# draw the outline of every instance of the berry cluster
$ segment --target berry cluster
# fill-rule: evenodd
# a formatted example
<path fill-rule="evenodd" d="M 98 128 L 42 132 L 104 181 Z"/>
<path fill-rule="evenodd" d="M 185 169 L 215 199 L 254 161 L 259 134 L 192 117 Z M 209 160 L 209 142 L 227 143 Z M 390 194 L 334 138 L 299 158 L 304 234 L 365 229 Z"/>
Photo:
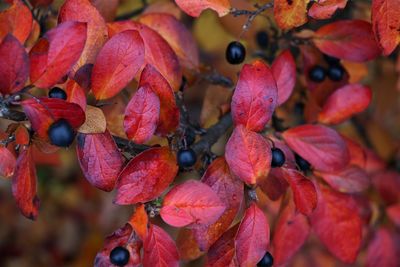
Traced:
<path fill-rule="evenodd" d="M 328 69 L 320 65 L 316 65 L 310 68 L 309 73 L 309 79 L 312 81 L 319 83 L 324 81 L 327 76 L 330 80 L 337 82 L 342 80 L 346 72 L 344 68 L 340 63 L 340 60 L 336 58 L 328 56 L 329 55 L 324 55 L 324 58 L 328 65 Z"/>

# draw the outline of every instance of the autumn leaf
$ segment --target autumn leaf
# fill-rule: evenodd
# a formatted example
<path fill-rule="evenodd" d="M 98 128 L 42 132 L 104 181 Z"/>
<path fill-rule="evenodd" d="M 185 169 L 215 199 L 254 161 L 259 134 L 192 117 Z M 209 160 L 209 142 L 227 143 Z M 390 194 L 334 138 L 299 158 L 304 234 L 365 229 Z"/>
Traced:
<path fill-rule="evenodd" d="M 372 30 L 372 26 L 369 22 L 361 20 L 341 20 L 327 24 L 318 29 L 315 34 L 313 40 L 316 46 L 324 53 L 334 57 L 351 61 L 361 62 L 371 60 L 377 57 L 381 52 L 375 40 Z"/>
<path fill-rule="evenodd" d="M 28 218 L 32 220 L 36 220 L 39 211 L 40 201 L 37 195 L 37 182 L 36 169 L 33 161 L 31 147 L 22 150 L 16 161 L 16 166 L 19 166 L 15 169 L 12 181 L 12 193 L 18 207 L 23 215 Z"/>
<path fill-rule="evenodd" d="M 329 124 L 337 124 L 342 122 L 348 119 L 352 116 L 365 110 L 369 105 L 371 101 L 372 97 L 372 92 L 370 88 L 359 84 L 350 84 L 336 90 L 329 96 L 324 105 L 322 109 L 318 115 L 319 122 Z"/>
<path fill-rule="evenodd" d="M 309 10 L 308 11 L 308 15 L 313 18 L 316 19 L 328 19 L 332 17 L 337 10 L 345 8 L 348 1 L 349 0 L 326 0 L 322 1 L 314 2 L 313 3 Z"/>
<path fill-rule="evenodd" d="M 0 44 L 0 93 L 5 95 L 10 94 L 17 92 L 23 88 L 27 80 L 29 73 L 29 59 L 24 47 L 22 45 L 15 37 L 11 35 L 7 35 Z"/>
<path fill-rule="evenodd" d="M 147 238 L 149 223 L 149 219 L 147 213 L 146 208 L 144 204 L 140 203 L 140 204 L 135 205 L 135 210 L 133 214 L 129 220 L 129 223 L 140 238 L 141 240 L 145 240 Z"/>
<path fill-rule="evenodd" d="M 178 171 L 178 167 L 176 163 L 176 157 L 170 150 L 168 147 L 161 147 L 159 148 L 152 148 L 145 151 L 132 158 L 121 172 L 116 186 L 117 192 L 114 202 L 117 204 L 122 205 L 141 203 L 147 202 L 156 198 L 162 194 L 173 181 Z"/>
<path fill-rule="evenodd" d="M 13 35 L 22 45 L 27 40 L 31 32 L 32 28 L 33 19 L 32 14 L 28 7 L 20 0 L 13 0 L 11 6 L 7 9 L 0 12 L 0 42 L 8 34 Z"/>
<path fill-rule="evenodd" d="M 102 110 L 99 108 L 92 106 L 88 105 L 85 112 L 85 123 L 79 127 L 78 132 L 86 134 L 90 134 L 103 133 L 107 130 L 107 124 L 105 116 Z"/>
<path fill-rule="evenodd" d="M 288 30 L 302 25 L 307 22 L 307 5 L 310 0 L 274 0 L 274 15 L 277 25 L 283 30 Z"/>
<path fill-rule="evenodd" d="M 144 241 L 143 250 L 144 248 L 143 259 L 143 267 L 163 266 L 168 267 L 179 267 L 179 257 L 177 249 L 175 244 L 172 238 L 160 227 L 156 225 L 152 224 L 149 229 L 147 237 Z"/>
<path fill-rule="evenodd" d="M 305 124 L 285 131 L 282 135 L 287 144 L 291 149 L 309 162 L 317 170 L 328 172 L 337 171 L 342 169 L 350 162 L 349 153 L 346 144 L 339 134 L 334 129 L 319 125 L 309 125 Z"/>
<path fill-rule="evenodd" d="M 398 253 L 398 244 L 393 232 L 386 228 L 381 227 L 376 230 L 374 235 L 372 239 L 369 244 L 367 251 L 366 266 L 369 267 L 380 266 L 391 267 L 397 267 L 400 259 Z"/>
<path fill-rule="evenodd" d="M 235 240 L 236 257 L 240 266 L 256 266 L 261 259 L 263 257 L 269 246 L 270 232 L 268 221 L 263 212 L 255 203 L 252 203 L 246 210 L 236 235 Z"/>
<path fill-rule="evenodd" d="M 320 185 L 317 208 L 310 217 L 312 227 L 321 241 L 335 257 L 346 263 L 352 263 L 355 261 L 361 246 L 362 230 L 362 222 L 360 216 L 357 211 L 357 205 L 352 196 L 337 192 L 334 191 L 325 186 Z"/>
<path fill-rule="evenodd" d="M 378 41 L 383 51 L 383 55 L 388 55 L 393 52 L 400 42 L 400 36 L 399 32 L 400 28 L 400 22 L 399 18 L 400 14 L 400 0 L 373 0 L 371 9 L 372 17 L 372 25 L 376 40 Z"/>
<path fill-rule="evenodd" d="M 240 72 L 240 76 L 233 95 L 231 106 L 233 120 L 235 125 L 243 125 L 248 129 L 254 131 L 260 131 L 264 128 L 266 123 L 270 120 L 277 104 L 277 86 L 271 71 L 268 66 L 260 60 L 256 60 L 251 64 L 245 64 Z"/>
<path fill-rule="evenodd" d="M 0 146 L 0 159 L 1 157 L 0 166 L 0 177 L 3 177 L 8 178 L 12 176 L 13 176 L 15 170 L 16 164 L 16 159 L 14 155 L 12 154 L 10 150 L 3 146 Z"/>
<path fill-rule="evenodd" d="M 30 78 L 32 83 L 36 86 L 42 88 L 48 88 L 53 86 L 59 82 L 71 69 L 72 67 L 79 58 L 84 48 L 87 35 L 86 36 L 87 27 L 86 23 L 71 21 L 60 23 L 57 27 L 50 30 L 39 40 L 31 50 L 29 54 L 30 58 Z"/>
<path fill-rule="evenodd" d="M 175 0 L 175 2 L 184 12 L 193 17 L 199 17 L 202 12 L 203 11 L 207 9 L 211 9 L 218 13 L 219 17 L 226 15 L 230 11 L 231 5 L 229 0 Z"/>
<path fill-rule="evenodd" d="M 233 226 L 227 231 L 215 242 L 213 246 L 211 246 L 207 254 L 205 267 L 233 267 L 238 266 L 235 253 L 235 238 L 239 225 L 240 224 L 235 224 L 237 225 Z"/>
<path fill-rule="evenodd" d="M 189 180 L 184 183 L 174 187 L 165 197 L 163 203 L 160 213 L 162 219 L 170 225 L 177 227 L 181 227 L 193 224 L 199 224 L 208 225 L 213 223 L 222 215 L 226 208 L 217 195 L 208 185 L 195 180 Z"/>
<path fill-rule="evenodd" d="M 140 70 L 144 63 L 144 44 L 142 39 L 138 32 L 133 30 L 128 30 L 115 35 L 111 38 L 106 43 L 100 51 L 97 57 L 92 71 L 91 82 L 91 88 L 94 95 L 99 100 L 110 98 L 116 95 L 135 77 L 136 73 Z"/>
<path fill-rule="evenodd" d="M 271 168 L 271 157 L 272 159 L 270 144 L 262 135 L 248 130 L 243 125 L 238 125 L 234 130 L 226 145 L 225 156 L 227 162 L 233 174 L 235 175 L 247 184 L 251 185 L 256 184 L 258 180 L 266 178 Z"/>
<path fill-rule="evenodd" d="M 77 156 L 81 168 L 87 180 L 95 187 L 108 192 L 113 190 L 120 171 L 124 162 L 123 158 L 110 133 L 107 131 L 103 133 L 87 134 L 79 133 L 77 137 Z"/>
<path fill-rule="evenodd" d="M 294 58 L 289 50 L 285 50 L 275 59 L 271 67 L 272 73 L 277 85 L 277 104 L 278 106 L 286 102 L 291 95 L 293 90 L 296 83 L 296 67 Z"/>
<path fill-rule="evenodd" d="M 75 81 L 71 79 L 67 82 L 65 91 L 67 94 L 67 101 L 69 102 L 78 104 L 85 112 L 87 104 L 86 101 L 86 94 L 83 88 Z"/>

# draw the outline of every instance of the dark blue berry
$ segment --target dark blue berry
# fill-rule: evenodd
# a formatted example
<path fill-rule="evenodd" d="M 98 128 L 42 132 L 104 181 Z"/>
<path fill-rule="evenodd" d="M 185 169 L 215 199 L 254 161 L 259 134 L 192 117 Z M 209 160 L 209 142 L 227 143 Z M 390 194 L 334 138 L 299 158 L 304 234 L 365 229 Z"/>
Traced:
<path fill-rule="evenodd" d="M 177 159 L 179 167 L 183 168 L 187 168 L 191 167 L 196 163 L 197 159 L 196 153 L 191 149 L 190 148 L 188 149 L 180 149 L 177 154 Z"/>
<path fill-rule="evenodd" d="M 281 149 L 277 148 L 273 148 L 271 149 L 272 155 L 271 167 L 275 168 L 276 167 L 280 167 L 284 165 L 285 161 L 285 155 Z"/>
<path fill-rule="evenodd" d="M 58 87 L 56 87 L 52 88 L 49 92 L 48 96 L 50 97 L 48 98 L 56 98 L 65 100 L 67 99 L 67 95 L 66 92 L 62 89 Z"/>
<path fill-rule="evenodd" d="M 340 81 L 342 80 L 345 73 L 345 69 L 339 64 L 335 65 L 331 65 L 328 70 L 328 77 L 333 81 Z"/>
<path fill-rule="evenodd" d="M 49 128 L 48 130 L 48 134 L 51 144 L 61 147 L 67 147 L 71 145 L 74 140 L 75 136 L 75 132 L 67 120 L 63 119 L 60 119 L 52 124 Z"/>
<path fill-rule="evenodd" d="M 129 261 L 130 254 L 128 250 L 126 248 L 119 246 L 117 247 L 115 247 L 110 253 L 110 262 L 115 265 L 118 266 L 125 266 Z"/>
<path fill-rule="evenodd" d="M 304 171 L 308 171 L 309 170 L 311 166 L 310 163 L 297 154 L 295 154 L 295 159 L 296 163 L 300 170 Z"/>
<path fill-rule="evenodd" d="M 269 37 L 266 31 L 261 31 L 256 34 L 256 39 L 257 43 L 260 48 L 264 49 L 268 48 L 269 42 Z"/>
<path fill-rule="evenodd" d="M 273 261 L 273 256 L 268 252 L 266 252 L 266 253 L 263 257 L 258 263 L 257 266 L 260 267 L 272 267 L 273 265 L 274 259 Z"/>
<path fill-rule="evenodd" d="M 314 81 L 315 82 L 321 82 L 325 79 L 326 75 L 326 70 L 322 66 L 316 65 L 309 70 L 309 76 L 310 80 Z"/>
<path fill-rule="evenodd" d="M 226 51 L 226 60 L 231 64 L 239 64 L 243 62 L 245 58 L 246 54 L 246 52 L 245 48 L 240 42 L 234 41 L 228 44 Z"/>

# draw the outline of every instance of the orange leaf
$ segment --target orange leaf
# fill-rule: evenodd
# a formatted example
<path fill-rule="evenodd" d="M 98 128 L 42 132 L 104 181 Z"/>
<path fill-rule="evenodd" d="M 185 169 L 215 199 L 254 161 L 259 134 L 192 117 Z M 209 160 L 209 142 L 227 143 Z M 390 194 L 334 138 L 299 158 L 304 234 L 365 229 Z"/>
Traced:
<path fill-rule="evenodd" d="M 199 51 L 196 42 L 193 37 L 190 31 L 186 27 L 183 23 L 178 20 L 173 16 L 169 14 L 163 13 L 149 13 L 151 14 L 146 14 L 140 17 L 139 21 L 144 24 L 148 26 L 157 32 L 167 41 L 178 57 L 181 65 L 189 69 L 193 69 L 195 70 L 199 68 Z"/>
<path fill-rule="evenodd" d="M 178 167 L 176 163 L 176 158 L 175 156 L 168 147 L 161 147 L 159 148 L 152 148 L 145 151 L 132 158 L 126 166 L 121 172 L 116 186 L 117 192 L 114 202 L 119 205 L 123 205 L 147 202 L 156 198 L 162 194 L 173 181 L 178 171 Z"/>
<path fill-rule="evenodd" d="M 33 18 L 31 12 L 27 6 L 20 0 L 13 0 L 11 6 L 7 9 L 1 12 L 0 13 L 0 42 L 7 34 L 11 34 L 23 44 L 29 36 L 32 28 Z"/>
<path fill-rule="evenodd" d="M 374 38 L 372 30 L 372 26 L 369 22 L 361 20 L 338 20 L 340 21 L 333 22 L 323 26 L 317 30 L 313 39 L 316 46 L 324 53 L 334 57 L 351 61 L 361 62 L 371 60 L 377 57 L 381 52 Z"/>
<path fill-rule="evenodd" d="M 87 28 L 86 23 L 71 21 L 61 24 L 47 32 L 44 37 L 37 42 L 30 52 L 30 78 L 32 83 L 38 87 L 45 88 L 51 87 L 58 83 L 70 70 L 75 63 L 79 58 L 85 45 L 86 39 L 86 32 Z"/>
<path fill-rule="evenodd" d="M 334 13 L 339 9 L 343 9 L 346 7 L 347 1 L 348 0 L 323 0 L 325 1 L 314 2 L 310 9 L 309 8 L 308 15 L 311 17 L 315 19 L 327 19 L 331 18 Z"/>
<path fill-rule="evenodd" d="M 0 44 L 0 93 L 5 95 L 10 94 L 17 92 L 23 88 L 27 80 L 29 73 L 29 59 L 24 47 L 22 45 L 15 37 L 11 35 L 7 35 Z"/>
<path fill-rule="evenodd" d="M 283 30 L 288 30 L 302 25 L 307 22 L 307 5 L 310 0 L 274 0 L 274 16 L 278 26 Z"/>
<path fill-rule="evenodd" d="M 69 102 L 78 104 L 85 112 L 87 104 L 86 95 L 84 89 L 75 81 L 71 79 L 67 82 L 67 83 L 65 91 L 66 91 L 67 95 L 67 101 Z"/>
<path fill-rule="evenodd" d="M 251 64 L 245 64 L 241 70 L 239 79 L 233 95 L 231 106 L 233 120 L 235 125 L 243 125 L 248 129 L 254 131 L 260 131 L 264 128 L 266 123 L 270 120 L 277 104 L 277 86 L 271 71 L 267 65 L 260 60 L 256 60 Z"/>
<path fill-rule="evenodd" d="M 165 136 L 176 130 L 179 125 L 179 118 L 180 116 L 179 109 L 176 104 L 175 97 L 173 91 L 168 82 L 152 65 L 148 64 L 143 70 L 140 77 L 139 86 L 149 85 L 153 91 L 158 96 L 160 103 L 160 111 L 158 123 L 156 133 L 162 136 Z"/>
<path fill-rule="evenodd" d="M 176 3 L 184 12 L 193 17 L 199 17 L 202 12 L 203 11 L 207 9 L 211 9 L 217 12 L 220 17 L 225 15 L 229 13 L 231 6 L 230 1 L 228 0 L 175 0 Z"/>
<path fill-rule="evenodd" d="M 163 203 L 160 213 L 163 220 L 170 225 L 177 227 L 181 227 L 193 224 L 199 224 L 208 225 L 216 222 L 225 210 L 225 206 L 215 192 L 207 185 L 195 180 L 189 180 L 184 183 L 174 187 L 165 197 Z"/>
<path fill-rule="evenodd" d="M 153 135 L 156 129 L 159 120 L 160 114 L 160 101 L 158 97 L 151 89 L 149 85 L 146 84 L 140 88 L 134 95 L 129 102 L 127 106 L 125 111 L 124 124 L 124 128 L 127 135 L 129 139 L 138 144 L 142 144 L 148 141 Z"/>
<path fill-rule="evenodd" d="M 359 84 L 350 84 L 345 86 L 338 89 L 331 94 L 326 101 L 321 111 L 318 115 L 319 122 L 327 124 L 338 124 L 348 119 L 352 116 L 365 110 L 369 105 L 371 101 L 372 97 L 372 92 L 370 88 Z"/>
<path fill-rule="evenodd" d="M 269 142 L 261 135 L 257 133 L 248 130 L 241 125 L 238 125 L 234 130 L 230 138 L 227 143 L 225 151 L 225 158 L 233 174 L 249 185 L 256 184 L 258 180 L 266 178 L 271 168 L 271 150 Z"/>
<path fill-rule="evenodd" d="M 372 15 L 373 32 L 374 32 L 376 40 L 378 41 L 383 50 L 384 55 L 388 55 L 391 54 L 400 42 L 400 18 L 399 20 L 400 12 L 400 0 L 373 0 L 371 9 Z"/>
<path fill-rule="evenodd" d="M 15 170 L 12 180 L 12 193 L 19 209 L 24 216 L 32 220 L 36 219 L 38 215 L 40 202 L 37 196 L 37 179 L 35 166 L 32 157 L 31 151 L 31 147 L 27 147 L 29 148 L 23 150 L 18 157 L 16 164 L 17 168 Z"/>
<path fill-rule="evenodd" d="M 87 23 L 87 39 L 85 46 L 81 55 L 79 59 L 73 67 L 73 73 L 75 73 L 82 67 L 88 64 L 94 64 L 97 55 L 101 48 L 102 48 L 108 37 L 108 32 L 106 24 L 103 18 L 95 7 L 91 4 L 89 0 L 67 0 L 60 9 L 58 19 L 59 23 L 69 21 L 77 21 Z"/>
<path fill-rule="evenodd" d="M 143 204 L 138 204 L 135 206 L 135 210 L 133 214 L 129 220 L 129 223 L 137 234 L 138 234 L 141 240 L 145 240 L 147 236 L 148 230 L 148 222 L 149 224 L 148 216 L 145 209 L 145 205 Z"/>
<path fill-rule="evenodd" d="M 262 259 L 268 248 L 270 239 L 270 231 L 268 222 L 262 210 L 253 202 L 246 210 L 243 218 L 241 222 L 235 238 L 235 242 L 236 256 L 240 267 L 241 266 L 256 266 L 258 262 Z"/>
<path fill-rule="evenodd" d="M 115 35 L 106 43 L 97 56 L 91 75 L 91 88 L 94 95 L 99 100 L 110 98 L 116 95 L 132 80 L 143 65 L 145 54 L 144 49 L 145 49 L 143 41 L 138 32 L 133 30 L 128 30 Z"/>
<path fill-rule="evenodd" d="M 77 156 L 82 171 L 88 181 L 95 187 L 108 192 L 113 190 L 120 171 L 124 162 L 123 158 L 110 133 L 107 131 L 103 133 L 87 134 L 79 133 L 77 137 Z"/>

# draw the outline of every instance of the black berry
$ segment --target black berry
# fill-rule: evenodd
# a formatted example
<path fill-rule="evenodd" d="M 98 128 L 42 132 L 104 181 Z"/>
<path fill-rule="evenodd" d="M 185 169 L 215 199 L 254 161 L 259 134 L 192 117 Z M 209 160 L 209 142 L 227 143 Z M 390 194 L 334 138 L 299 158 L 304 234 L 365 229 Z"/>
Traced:
<path fill-rule="evenodd" d="M 260 267 L 272 267 L 273 265 L 274 259 L 273 261 L 273 256 L 268 252 L 266 252 L 266 253 L 263 257 L 258 263 L 257 266 Z"/>
<path fill-rule="evenodd" d="M 295 159 L 296 163 L 300 170 L 305 171 L 309 170 L 311 166 L 310 163 L 297 154 L 295 154 Z"/>
<path fill-rule="evenodd" d="M 322 66 L 316 65 L 309 70 L 309 76 L 310 80 L 314 81 L 315 82 L 321 82 L 325 79 L 326 75 L 326 70 Z"/>
<path fill-rule="evenodd" d="M 56 98 L 65 100 L 67 99 L 67 95 L 66 92 L 62 89 L 58 87 L 56 87 L 52 88 L 49 92 L 48 96 L 50 97 L 48 98 Z"/>
<path fill-rule="evenodd" d="M 118 266 L 124 266 L 129 262 L 129 258 L 130 256 L 129 252 L 126 248 L 119 246 L 117 247 L 115 247 L 110 253 L 110 262 L 115 265 Z"/>
<path fill-rule="evenodd" d="M 187 168 L 191 167 L 196 163 L 197 159 L 196 153 L 191 149 L 190 148 L 188 149 L 180 149 L 177 154 L 177 158 L 178 164 L 181 168 Z"/>
<path fill-rule="evenodd" d="M 264 49 L 268 48 L 269 42 L 269 37 L 266 31 L 261 31 L 256 34 L 256 39 L 257 43 L 260 48 Z"/>
<path fill-rule="evenodd" d="M 239 64 L 243 62 L 245 58 L 246 52 L 245 48 L 240 42 L 234 41 L 228 44 L 226 51 L 226 60 L 231 64 Z"/>
<path fill-rule="evenodd" d="M 275 168 L 276 167 L 282 167 L 285 162 L 285 155 L 281 149 L 277 148 L 272 148 L 271 150 L 272 152 L 272 156 L 271 167 Z"/>
<path fill-rule="evenodd" d="M 330 65 L 334 64 L 338 64 L 340 61 L 340 59 L 324 54 L 323 55 L 323 56 L 326 62 Z"/>
<path fill-rule="evenodd" d="M 60 119 L 52 124 L 49 128 L 48 130 L 48 134 L 51 144 L 61 147 L 67 147 L 71 145 L 75 137 L 75 132 L 67 120 L 63 119 Z"/>
<path fill-rule="evenodd" d="M 342 80 L 345 73 L 345 69 L 339 64 L 335 65 L 331 65 L 328 70 L 328 77 L 333 81 L 340 81 Z"/>

